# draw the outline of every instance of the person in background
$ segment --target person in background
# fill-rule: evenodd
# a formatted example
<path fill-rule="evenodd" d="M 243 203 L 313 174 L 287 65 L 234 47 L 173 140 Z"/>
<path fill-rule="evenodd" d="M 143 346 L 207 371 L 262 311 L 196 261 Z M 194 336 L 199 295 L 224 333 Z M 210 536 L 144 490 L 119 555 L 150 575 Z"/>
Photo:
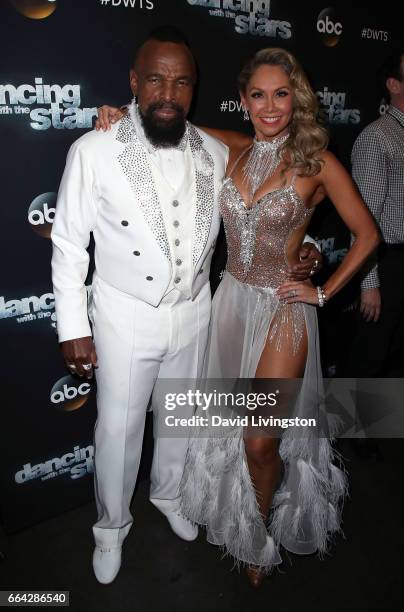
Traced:
<path fill-rule="evenodd" d="M 403 339 L 404 317 L 404 106 L 404 49 L 399 49 L 386 59 L 382 68 L 382 81 L 386 98 L 390 104 L 387 113 L 363 129 L 355 141 L 352 153 L 352 175 L 367 206 L 379 226 L 383 241 L 369 259 L 361 274 L 360 315 L 346 367 L 346 376 L 362 377 L 404 376 L 404 346 Z"/>

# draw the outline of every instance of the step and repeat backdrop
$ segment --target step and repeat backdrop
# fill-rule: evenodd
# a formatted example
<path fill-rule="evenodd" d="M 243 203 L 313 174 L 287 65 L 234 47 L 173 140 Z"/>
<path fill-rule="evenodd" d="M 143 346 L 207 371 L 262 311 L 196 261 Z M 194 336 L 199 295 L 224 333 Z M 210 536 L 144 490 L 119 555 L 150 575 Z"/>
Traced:
<path fill-rule="evenodd" d="M 297 54 L 307 71 L 320 101 L 322 117 L 330 129 L 333 150 L 348 167 L 352 142 L 363 127 L 387 110 L 377 85 L 376 69 L 392 47 L 404 39 L 404 19 L 397 2 L 390 1 L 369 6 L 367 2 L 335 0 L 330 7 L 322 0 L 299 2 L 292 0 L 3 0 L 0 6 L 0 38 L 3 47 L 0 86 L 2 260 L 0 288 L 0 312 L 2 399 L 0 511 L 5 530 L 11 532 L 64 511 L 92 499 L 93 444 L 92 437 L 96 415 L 94 386 L 68 375 L 59 352 L 50 269 L 51 245 L 50 236 L 58 189 L 69 145 L 93 126 L 97 106 L 106 103 L 121 105 L 131 98 L 128 77 L 134 50 L 148 32 L 159 25 L 175 24 L 187 34 L 199 63 L 200 79 L 191 119 L 197 124 L 247 131 L 251 130 L 241 108 L 235 81 L 243 61 L 261 47 L 282 46 Z M 337 375 L 339 354 L 346 341 L 344 319 L 352 308 L 353 292 L 348 291 L 325 312 L 321 325 L 325 375 Z M 310 232 L 320 242 L 329 271 L 345 256 L 350 236 L 328 202 L 323 203 L 316 214 Z M 225 264 L 225 246 L 220 244 L 212 272 L 212 285 L 216 287 Z"/>

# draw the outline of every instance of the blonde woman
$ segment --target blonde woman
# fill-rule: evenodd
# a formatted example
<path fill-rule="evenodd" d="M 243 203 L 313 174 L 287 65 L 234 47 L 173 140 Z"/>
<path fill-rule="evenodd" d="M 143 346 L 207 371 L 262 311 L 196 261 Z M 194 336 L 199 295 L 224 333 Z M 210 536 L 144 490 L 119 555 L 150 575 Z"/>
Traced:
<path fill-rule="evenodd" d="M 350 280 L 379 242 L 378 231 L 350 177 L 338 160 L 327 149 L 327 133 L 317 122 L 317 100 L 298 61 L 286 50 L 270 48 L 261 50 L 244 67 L 239 77 L 239 88 L 243 106 L 249 114 L 255 133 L 254 139 L 231 132 L 205 129 L 230 147 L 230 155 L 227 173 L 219 199 L 227 240 L 228 258 L 225 274 L 214 296 L 205 374 L 207 378 L 303 379 L 293 409 L 295 416 L 317 415 L 322 406 L 321 378 L 316 307 L 323 306 Z M 296 554 L 325 553 L 331 534 L 340 530 L 341 505 L 346 489 L 346 476 L 334 463 L 335 455 L 328 438 L 291 428 L 281 437 L 249 435 L 250 428 L 240 427 L 221 438 L 208 438 L 202 428 L 191 441 L 181 488 L 183 513 L 192 520 L 207 527 L 208 541 L 221 546 L 239 562 L 244 564 L 252 586 L 259 586 L 264 576 L 281 561 L 279 545 Z M 339 267 L 322 287 L 316 287 L 309 281 L 289 281 L 288 269 L 298 261 L 299 250 L 313 212 L 326 195 L 331 200 L 342 219 L 355 237 L 355 241 Z"/>

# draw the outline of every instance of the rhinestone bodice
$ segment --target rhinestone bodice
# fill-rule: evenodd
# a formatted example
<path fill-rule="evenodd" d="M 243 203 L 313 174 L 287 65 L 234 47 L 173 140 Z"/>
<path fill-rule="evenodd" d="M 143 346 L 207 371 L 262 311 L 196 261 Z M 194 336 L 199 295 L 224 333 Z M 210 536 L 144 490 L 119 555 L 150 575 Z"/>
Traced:
<path fill-rule="evenodd" d="M 312 214 L 294 188 L 294 181 L 288 186 L 267 193 L 249 208 L 246 207 L 239 191 L 230 176 L 224 180 L 219 196 L 220 211 L 223 218 L 228 250 L 227 269 L 238 281 L 260 287 L 271 287 L 275 288 L 285 281 L 288 270 L 287 249 L 288 241 L 294 231 L 306 221 Z"/>

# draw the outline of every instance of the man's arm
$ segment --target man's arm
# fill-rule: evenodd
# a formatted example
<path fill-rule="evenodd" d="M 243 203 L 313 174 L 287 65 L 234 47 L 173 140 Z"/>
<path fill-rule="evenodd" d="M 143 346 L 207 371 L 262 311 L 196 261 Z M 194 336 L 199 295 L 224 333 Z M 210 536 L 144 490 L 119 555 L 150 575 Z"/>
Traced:
<path fill-rule="evenodd" d="M 380 224 L 381 215 L 383 211 L 387 188 L 387 173 L 386 158 L 381 145 L 382 134 L 378 134 L 375 129 L 369 129 L 362 132 L 357 139 L 352 150 L 352 174 L 364 201 L 377 223 Z M 361 292 L 361 312 L 367 321 L 377 321 L 380 315 L 381 303 L 377 262 L 377 252 L 374 251 L 362 269 Z"/>
<path fill-rule="evenodd" d="M 214 128 L 203 126 L 196 126 L 200 129 L 204 131 L 213 137 L 221 141 L 231 149 L 234 148 L 238 149 L 247 148 L 252 142 L 252 137 L 244 133 L 232 130 L 226 130 Z"/>
<path fill-rule="evenodd" d="M 90 233 L 94 229 L 96 221 L 96 208 L 94 200 L 95 180 L 92 170 L 79 144 L 74 143 L 69 151 L 66 164 L 59 191 L 51 237 L 53 245 L 52 268 L 52 278 L 54 290 L 59 340 L 61 343 L 92 336 L 87 314 L 87 293 L 84 283 L 88 273 L 89 257 L 87 249 L 90 239 Z"/>
<path fill-rule="evenodd" d="M 380 139 L 382 135 L 377 133 L 375 129 L 370 130 L 366 130 L 360 134 L 355 143 L 352 152 L 352 176 L 358 187 L 364 201 L 377 223 L 380 224 L 381 215 L 383 211 L 387 190 L 387 175 L 386 158 L 381 145 Z M 364 271 L 364 276 L 361 285 L 362 289 L 374 288 L 379 287 L 376 253 L 374 253 Z"/>
<path fill-rule="evenodd" d="M 244 133 L 231 130 L 225 130 L 203 126 L 196 126 L 200 129 L 217 139 L 221 141 L 230 148 L 239 148 L 248 147 L 252 141 L 252 137 L 245 134 Z M 110 126 L 120 120 L 128 111 L 128 105 L 124 105 L 118 108 L 107 105 L 103 105 L 97 109 L 98 117 L 95 123 L 95 129 L 106 131 L 112 128 Z"/>

